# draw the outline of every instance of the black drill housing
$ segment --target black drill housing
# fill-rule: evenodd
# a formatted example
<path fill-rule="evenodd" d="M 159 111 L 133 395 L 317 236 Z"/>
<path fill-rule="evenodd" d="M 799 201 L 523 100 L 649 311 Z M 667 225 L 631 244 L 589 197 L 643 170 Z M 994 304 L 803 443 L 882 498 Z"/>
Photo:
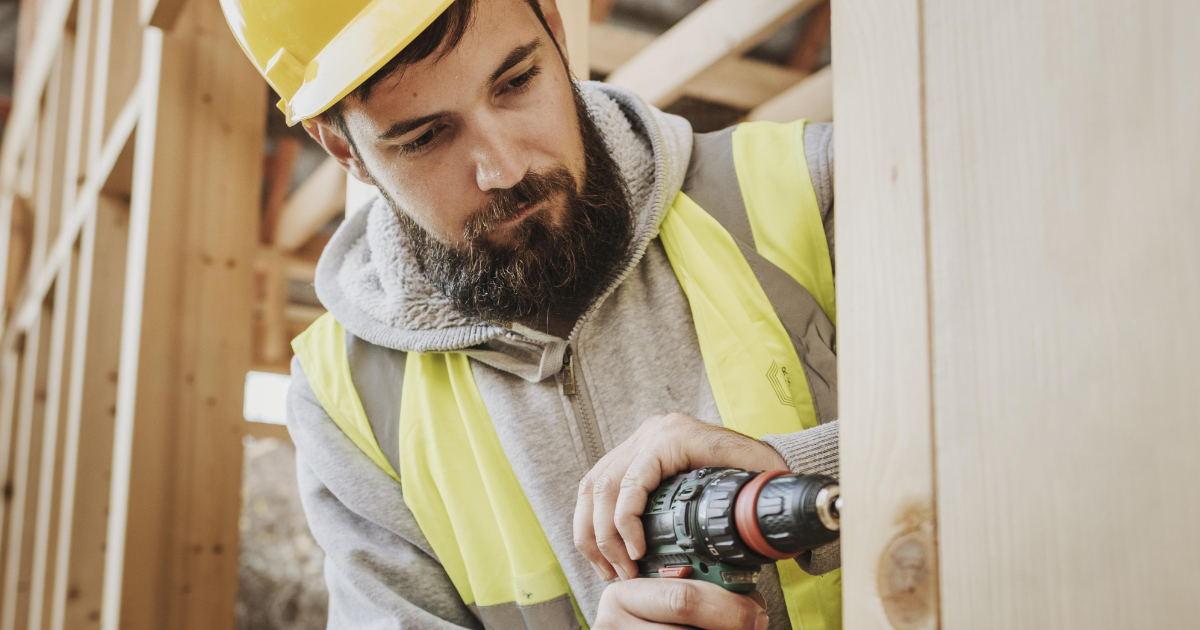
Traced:
<path fill-rule="evenodd" d="M 762 565 L 775 560 L 756 551 L 740 531 L 735 507 L 739 494 L 761 473 L 729 468 L 709 467 L 665 479 L 650 496 L 642 518 L 647 544 L 646 554 L 638 561 L 639 577 L 687 577 L 709 581 L 734 592 L 747 593 L 755 589 Z M 816 499 L 822 489 L 837 488 L 837 481 L 827 476 L 784 474 L 770 479 L 758 491 L 752 517 L 757 525 L 757 547 L 776 557 L 790 557 L 837 539 L 839 531 L 820 518 Z M 748 524 L 743 517 L 741 525 L 744 529 Z"/>

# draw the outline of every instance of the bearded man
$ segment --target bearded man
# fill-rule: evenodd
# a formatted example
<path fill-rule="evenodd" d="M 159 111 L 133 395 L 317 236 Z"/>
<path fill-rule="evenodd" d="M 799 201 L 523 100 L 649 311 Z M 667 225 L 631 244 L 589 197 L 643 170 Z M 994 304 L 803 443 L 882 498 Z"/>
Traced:
<path fill-rule="evenodd" d="M 700 628 L 711 630 L 841 627 L 837 544 L 765 567 L 753 596 L 734 594 L 703 580 L 639 579 L 636 561 L 647 549 L 639 518 L 649 494 L 666 476 L 706 466 L 837 474 L 837 426 L 832 249 L 831 127 L 813 124 L 750 124 L 696 136 L 686 120 L 658 111 L 627 90 L 573 79 L 566 63 L 562 21 L 552 0 L 360 0 L 221 0 L 234 34 L 282 98 L 281 105 L 349 174 L 378 188 L 379 196 L 340 226 L 317 266 L 316 291 L 329 313 L 296 340 L 288 413 L 304 507 L 314 535 L 325 551 L 331 628 Z"/>

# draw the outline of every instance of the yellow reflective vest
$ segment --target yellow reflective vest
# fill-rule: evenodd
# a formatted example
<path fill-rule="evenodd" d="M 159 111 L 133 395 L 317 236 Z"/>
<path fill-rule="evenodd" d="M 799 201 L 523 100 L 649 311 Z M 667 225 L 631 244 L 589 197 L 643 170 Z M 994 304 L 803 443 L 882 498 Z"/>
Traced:
<path fill-rule="evenodd" d="M 292 344 L 318 400 L 338 427 L 378 466 L 401 483 L 404 500 L 464 602 L 478 611 L 493 610 L 484 623 L 495 628 L 563 628 L 572 609 L 578 627 L 588 627 L 563 573 L 500 444 L 466 356 L 458 352 L 407 354 L 400 410 L 399 471 L 394 470 L 377 442 L 350 374 L 342 325 L 326 314 Z M 817 409 L 801 355 L 808 352 L 804 331 L 787 330 L 762 284 L 763 265 L 772 265 L 808 290 L 804 298 L 815 303 L 807 319 L 836 324 L 832 263 L 804 152 L 804 120 L 789 124 L 744 123 L 732 132 L 732 159 L 749 229 L 741 240 L 685 193 L 679 193 L 661 222 L 660 239 L 689 303 L 711 389 L 724 425 L 751 437 L 795 432 L 818 425 Z M 835 630 L 841 627 L 840 570 L 818 577 L 805 574 L 793 560 L 776 564 L 793 629 Z M 571 601 L 571 608 L 555 617 L 536 607 L 556 600 Z"/>

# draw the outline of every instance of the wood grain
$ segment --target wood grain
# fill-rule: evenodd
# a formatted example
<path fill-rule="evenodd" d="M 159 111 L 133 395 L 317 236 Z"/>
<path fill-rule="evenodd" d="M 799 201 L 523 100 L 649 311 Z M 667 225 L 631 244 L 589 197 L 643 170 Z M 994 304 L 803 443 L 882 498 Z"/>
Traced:
<path fill-rule="evenodd" d="M 683 93 L 688 82 L 723 59 L 739 56 L 767 37 L 778 27 L 812 7 L 818 0 L 708 0 L 609 76 L 606 81 L 632 90 L 654 105 L 662 107 L 670 104 Z"/>
<path fill-rule="evenodd" d="M 1200 188 L 1200 37 L 1200 5 L 1192 0 L 1113 1 L 1019 0 L 1004 3 L 924 0 L 932 292 L 934 392 L 943 621 L 947 628 L 1176 629 L 1196 627 L 1196 587 L 1200 582 L 1200 361 Z"/>
<path fill-rule="evenodd" d="M 837 161 L 836 200 L 838 334 L 841 429 L 841 483 L 845 503 L 842 537 L 844 627 L 851 630 L 897 629 L 922 630 L 938 628 L 937 555 L 935 537 L 927 265 L 925 230 L 925 196 L 918 0 L 859 2 L 840 0 L 833 2 L 834 108 L 838 126 L 835 137 Z"/>

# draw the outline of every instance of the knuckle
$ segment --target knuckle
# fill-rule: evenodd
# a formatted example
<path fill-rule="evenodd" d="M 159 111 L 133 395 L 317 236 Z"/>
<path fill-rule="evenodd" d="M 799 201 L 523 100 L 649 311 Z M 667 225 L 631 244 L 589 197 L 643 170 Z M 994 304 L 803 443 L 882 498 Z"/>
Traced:
<path fill-rule="evenodd" d="M 590 559 L 597 551 L 595 544 L 590 538 L 579 534 L 574 537 L 574 545 L 579 552 Z"/>
<path fill-rule="evenodd" d="M 578 485 L 578 495 L 583 496 L 591 493 L 593 483 L 590 472 L 581 479 Z"/>
<path fill-rule="evenodd" d="M 664 594 L 664 604 L 671 615 L 676 618 L 683 620 L 688 619 L 697 604 L 698 594 L 690 584 L 682 581 L 678 584 L 672 584 Z"/>
<path fill-rule="evenodd" d="M 597 496 L 605 495 L 610 493 L 615 489 L 619 489 L 619 483 L 615 481 L 611 475 L 606 473 L 599 476 L 595 481 L 593 485 L 593 494 Z"/>

